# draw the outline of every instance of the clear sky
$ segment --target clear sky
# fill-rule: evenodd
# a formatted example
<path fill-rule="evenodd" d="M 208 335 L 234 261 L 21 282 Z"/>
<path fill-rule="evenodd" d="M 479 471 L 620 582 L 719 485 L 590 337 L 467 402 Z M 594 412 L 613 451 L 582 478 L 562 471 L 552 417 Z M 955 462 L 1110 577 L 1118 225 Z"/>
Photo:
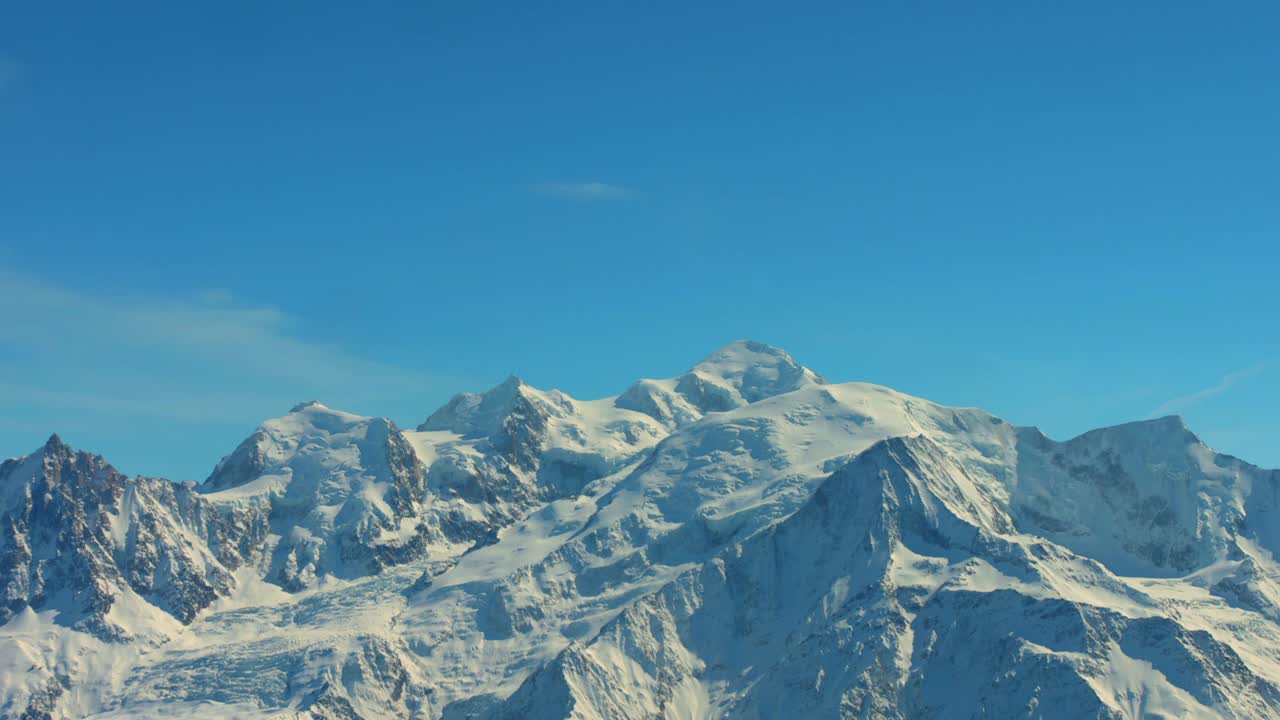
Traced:
<path fill-rule="evenodd" d="M 747 337 L 781 346 L 829 379 L 873 381 L 948 404 L 976 405 L 1061 439 L 1096 426 L 1178 412 L 1214 447 L 1270 467 L 1280 466 L 1280 8 L 1274 2 L 599 3 L 256 3 L 9 3 L 0 15 L 0 456 L 26 454 L 54 431 L 131 472 L 199 480 L 261 421 L 307 399 L 413 426 L 456 391 L 485 389 L 511 374 L 585 398 L 616 394 L 639 376 L 673 376 L 727 341 Z"/>

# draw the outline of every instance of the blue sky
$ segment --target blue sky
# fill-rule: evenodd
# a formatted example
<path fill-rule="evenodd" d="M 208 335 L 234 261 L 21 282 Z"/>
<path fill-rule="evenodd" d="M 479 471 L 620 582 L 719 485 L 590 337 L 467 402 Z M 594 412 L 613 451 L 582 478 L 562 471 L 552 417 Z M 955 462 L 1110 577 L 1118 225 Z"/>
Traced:
<path fill-rule="evenodd" d="M 870 380 L 949 404 L 976 405 L 1061 438 L 1101 425 L 1178 412 L 1213 446 L 1263 465 L 1280 467 L 1280 249 L 1280 48 L 1274 3 L 913 4 L 567 3 L 406 3 L 373 11 L 345 3 L 15 4 L 0 18 L 0 455 L 25 454 L 56 430 L 71 443 L 103 453 L 124 471 L 199 480 L 259 422 L 307 399 L 413 426 L 457 390 L 485 389 L 510 373 L 584 397 L 616 394 L 639 376 L 673 376 L 727 341 L 745 336 L 781 346 L 832 380 Z"/>

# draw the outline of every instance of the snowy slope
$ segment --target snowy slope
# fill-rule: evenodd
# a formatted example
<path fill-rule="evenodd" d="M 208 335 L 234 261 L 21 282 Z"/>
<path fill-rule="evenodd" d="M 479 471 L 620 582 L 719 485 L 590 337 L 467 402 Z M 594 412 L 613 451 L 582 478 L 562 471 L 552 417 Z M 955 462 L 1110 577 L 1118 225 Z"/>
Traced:
<path fill-rule="evenodd" d="M 308 403 L 262 425 L 197 488 L 118 474 L 102 460 L 57 443 L 0 466 L 5 606 L 0 648 L 0 716 L 138 718 L 167 716 L 309 718 L 1003 718 L 1280 717 L 1280 475 L 1211 451 L 1176 417 L 1106 428 L 1061 443 L 972 408 L 949 408 L 866 383 L 831 384 L 775 347 L 742 341 L 722 348 L 677 378 L 640 380 L 616 398 L 583 401 L 512 378 L 485 393 L 461 393 L 413 430 Z"/>
<path fill-rule="evenodd" d="M 632 605 L 586 643 L 572 645 L 529 678 L 495 713 L 496 718 L 778 717 L 788 713 L 806 717 L 1273 717 L 1277 709 L 1275 629 L 1266 628 L 1265 654 L 1251 667 L 1232 647 L 1247 641 L 1231 629 L 1216 633 L 1168 617 L 1158 599 L 1127 584 L 1099 564 L 1016 530 L 1016 517 L 981 489 L 981 483 L 934 442 L 920 436 L 879 442 L 828 478 L 796 514 L 682 575 L 661 590 Z"/>
<path fill-rule="evenodd" d="M 412 447 L 391 421 L 339 412 L 314 402 L 297 406 L 286 416 L 268 421 L 219 464 L 201 488 L 205 499 L 219 507 L 259 516 L 270 529 L 265 576 L 288 590 L 299 590 L 327 577 L 348 579 L 367 575 L 398 559 L 423 555 L 431 537 L 430 530 L 419 521 L 426 494 L 425 468 Z"/>

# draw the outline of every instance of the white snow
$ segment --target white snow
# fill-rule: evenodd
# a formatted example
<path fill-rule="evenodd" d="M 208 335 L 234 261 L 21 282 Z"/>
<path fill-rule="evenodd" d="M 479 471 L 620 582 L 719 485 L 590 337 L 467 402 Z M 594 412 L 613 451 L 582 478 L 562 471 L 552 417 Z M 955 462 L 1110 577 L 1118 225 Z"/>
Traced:
<path fill-rule="evenodd" d="M 618 397 L 586 401 L 511 379 L 486 393 L 460 394 L 414 431 L 310 403 L 270 422 L 221 464 L 204 496 L 228 512 L 267 513 L 268 539 L 234 575 L 234 586 L 185 627 L 125 587 L 109 613 L 122 627 L 146 629 L 127 643 L 106 643 L 59 624 L 58 611 L 19 610 L 0 631 L 0 715 L 15 715 L 59 673 L 68 678 L 53 717 L 317 717 L 334 696 L 368 718 L 562 718 L 971 717 L 1270 718 L 1280 714 L 1279 475 L 1214 453 L 1175 418 L 1128 424 L 1059 443 L 974 408 L 949 408 L 869 383 L 831 384 L 778 349 L 746 341 L 731 344 L 677 378 L 638 381 Z M 352 537 L 378 548 L 416 548 L 408 560 L 373 572 L 353 560 Z M 123 552 L 138 499 L 126 492 L 109 522 L 109 541 Z M 16 481 L 40 470 L 18 460 L 3 492 L 7 507 L 23 500 Z M 463 521 L 487 530 L 481 541 L 449 540 L 445 530 Z M 421 480 L 424 496 L 396 505 L 395 488 Z M 278 579 L 283 568 L 302 581 L 287 591 Z M 205 539 L 184 529 L 193 554 Z"/>

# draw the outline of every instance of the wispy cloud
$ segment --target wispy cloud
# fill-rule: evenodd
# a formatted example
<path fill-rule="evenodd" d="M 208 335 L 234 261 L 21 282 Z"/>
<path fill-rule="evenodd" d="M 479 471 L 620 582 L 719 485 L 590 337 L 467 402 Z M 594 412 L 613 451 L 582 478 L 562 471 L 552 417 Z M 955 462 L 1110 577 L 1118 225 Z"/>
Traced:
<path fill-rule="evenodd" d="M 180 420 L 259 420 L 285 412 L 295 402 L 316 398 L 338 406 L 354 402 L 359 406 L 342 408 L 369 414 L 391 414 L 395 407 L 381 407 L 424 395 L 438 395 L 463 381 L 396 366 L 296 336 L 294 319 L 275 309 L 241 303 L 226 290 L 202 291 L 190 299 L 143 296 L 122 298 L 68 289 L 0 267 L 0 402 L 11 414 L 16 404 L 39 416 L 58 417 L 70 412 L 108 413 Z"/>
<path fill-rule="evenodd" d="M 1157 407 L 1148 415 L 1152 418 L 1163 416 L 1179 412 L 1186 408 L 1213 397 L 1223 394 L 1241 382 L 1262 373 L 1266 368 L 1266 363 L 1259 363 L 1253 366 L 1228 373 L 1221 378 L 1216 384 L 1188 394 L 1170 400 Z"/>
<path fill-rule="evenodd" d="M 564 198 L 583 200 L 598 200 L 623 198 L 633 194 L 627 188 L 617 185 L 596 181 L 588 182 L 557 182 L 539 183 L 534 186 L 534 191 L 542 195 Z"/>

